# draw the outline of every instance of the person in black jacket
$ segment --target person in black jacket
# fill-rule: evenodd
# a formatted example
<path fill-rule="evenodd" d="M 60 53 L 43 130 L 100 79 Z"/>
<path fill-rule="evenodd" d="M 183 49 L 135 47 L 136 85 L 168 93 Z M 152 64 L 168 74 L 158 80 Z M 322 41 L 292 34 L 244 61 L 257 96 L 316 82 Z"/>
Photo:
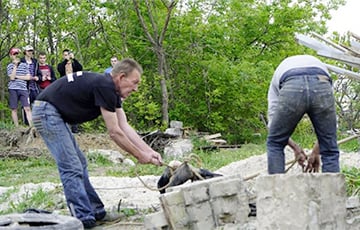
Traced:
<path fill-rule="evenodd" d="M 40 91 L 39 92 L 38 82 L 41 81 L 42 77 L 42 72 L 40 71 L 38 61 L 33 57 L 34 55 L 34 50 L 32 46 L 28 45 L 24 47 L 24 57 L 21 58 L 20 61 L 28 64 L 29 69 L 31 78 L 30 82 L 29 80 L 27 85 L 29 92 L 30 102 L 31 106 Z"/>
<path fill-rule="evenodd" d="M 30 73 L 30 77 L 31 77 L 29 81 L 27 81 L 27 87 L 29 94 L 30 106 L 33 106 L 32 105 L 40 91 L 38 85 L 41 81 L 42 77 L 42 73 L 39 68 L 38 60 L 34 58 L 34 48 L 30 45 L 28 45 L 24 47 L 24 52 L 23 50 L 24 55 L 25 56 L 20 59 L 20 62 L 28 64 L 27 65 Z M 28 122 L 26 114 L 23 107 L 22 109 L 22 118 L 24 122 L 25 125 L 29 125 L 29 120 Z"/>
<path fill-rule="evenodd" d="M 58 64 L 57 69 L 60 75 L 60 77 L 64 76 L 67 74 L 72 73 L 83 70 L 83 66 L 74 58 L 74 54 L 68 49 L 64 49 L 63 52 L 63 60 L 62 62 Z"/>
<path fill-rule="evenodd" d="M 84 70 L 83 69 L 82 65 L 74 58 L 74 54 L 68 49 L 64 49 L 63 52 L 63 58 L 64 60 L 62 62 L 58 64 L 57 69 L 60 74 L 60 77 L 62 77 L 68 74 L 71 74 L 80 71 Z M 77 124 L 72 124 L 71 127 L 71 129 L 73 133 L 78 133 L 79 131 L 79 125 Z"/>

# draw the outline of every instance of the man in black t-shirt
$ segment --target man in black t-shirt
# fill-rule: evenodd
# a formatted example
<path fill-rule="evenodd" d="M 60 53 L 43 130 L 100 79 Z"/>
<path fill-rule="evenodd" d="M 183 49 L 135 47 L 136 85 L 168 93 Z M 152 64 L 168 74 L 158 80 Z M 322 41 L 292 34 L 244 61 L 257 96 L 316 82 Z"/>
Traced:
<path fill-rule="evenodd" d="M 101 115 L 104 120 L 110 136 L 117 145 L 134 156 L 141 163 L 150 163 L 156 165 L 161 165 L 162 160 L 160 155 L 144 142 L 127 122 L 125 113 L 121 107 L 121 101 L 129 96 L 132 92 L 137 90 L 142 72 L 141 66 L 135 61 L 131 59 L 124 59 L 116 64 L 109 76 L 104 78 L 104 75 L 90 72 L 77 72 L 64 76 L 51 84 L 39 94 L 33 106 L 32 112 L 34 125 L 54 157 L 58 168 L 68 206 L 72 215 L 81 220 L 85 228 L 95 227 L 97 221 L 105 218 L 106 212 L 102 202 L 89 181 L 86 158 L 76 142 L 74 137 L 67 124 L 81 123 L 92 120 Z"/>

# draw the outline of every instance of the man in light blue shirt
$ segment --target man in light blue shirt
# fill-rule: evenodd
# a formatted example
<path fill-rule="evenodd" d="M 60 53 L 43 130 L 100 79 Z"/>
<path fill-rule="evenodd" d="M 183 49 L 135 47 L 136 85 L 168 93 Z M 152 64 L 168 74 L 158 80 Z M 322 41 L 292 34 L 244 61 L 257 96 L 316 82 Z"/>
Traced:
<path fill-rule="evenodd" d="M 110 61 L 111 61 L 111 66 L 106 69 L 104 73 L 107 74 L 111 74 L 109 73 L 113 70 L 112 69 L 114 66 L 118 61 L 117 57 L 113 56 Z"/>
<path fill-rule="evenodd" d="M 315 57 L 308 55 L 297 55 L 289 57 L 282 61 L 275 71 L 269 88 L 268 97 L 269 133 L 267 139 L 268 169 L 269 174 L 284 173 L 285 167 L 284 149 L 287 144 L 293 149 L 298 162 L 304 167 L 304 161 L 306 157 L 302 149 L 290 138 L 296 127 L 302 118 L 304 114 L 308 115 L 313 125 L 317 138 L 317 142 L 309 159 L 307 168 L 318 170 L 319 163 L 319 155 L 321 156 L 322 166 L 322 172 L 339 173 L 339 152 L 337 144 L 336 125 L 336 116 L 335 101 L 332 86 L 332 80 L 325 64 Z"/>

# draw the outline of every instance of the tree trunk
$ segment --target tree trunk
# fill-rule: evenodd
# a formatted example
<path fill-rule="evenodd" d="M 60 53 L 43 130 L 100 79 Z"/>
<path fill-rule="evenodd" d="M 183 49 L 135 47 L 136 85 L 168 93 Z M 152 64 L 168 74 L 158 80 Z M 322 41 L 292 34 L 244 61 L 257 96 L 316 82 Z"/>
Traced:
<path fill-rule="evenodd" d="M 52 25 L 51 23 L 49 14 L 47 14 L 45 23 L 46 23 L 48 43 L 50 51 L 50 54 L 55 54 L 54 42 L 53 40 Z M 51 1 L 47 0 L 45 2 L 46 11 L 49 12 L 50 12 L 50 2 Z M 55 64 L 55 59 L 53 58 L 50 60 L 49 60 L 52 66 L 56 65 Z"/>
<path fill-rule="evenodd" d="M 165 54 L 162 48 L 160 46 L 157 51 L 158 63 L 158 73 L 160 77 L 160 83 L 162 95 L 162 123 L 163 127 L 167 127 L 169 123 L 168 108 L 168 95 L 167 82 L 166 78 L 167 74 L 165 66 L 166 66 L 166 61 Z"/>
<path fill-rule="evenodd" d="M 151 34 L 139 8 L 139 3 L 137 0 L 133 0 L 134 6 L 136 12 L 144 32 L 156 53 L 157 57 L 158 69 L 158 73 L 160 77 L 160 83 L 162 94 L 162 126 L 167 128 L 169 123 L 168 106 L 169 108 L 168 101 L 168 96 L 167 81 L 168 73 L 166 65 L 166 58 L 165 51 L 162 46 L 170 19 L 172 10 L 176 5 L 178 1 L 169 1 L 171 2 L 164 1 L 161 3 L 167 8 L 167 12 L 165 22 L 162 29 L 158 31 L 158 27 L 157 23 L 154 19 L 149 1 L 147 0 L 145 2 L 147 10 L 148 17 L 150 22 L 149 23 L 152 29 L 152 33 Z"/>

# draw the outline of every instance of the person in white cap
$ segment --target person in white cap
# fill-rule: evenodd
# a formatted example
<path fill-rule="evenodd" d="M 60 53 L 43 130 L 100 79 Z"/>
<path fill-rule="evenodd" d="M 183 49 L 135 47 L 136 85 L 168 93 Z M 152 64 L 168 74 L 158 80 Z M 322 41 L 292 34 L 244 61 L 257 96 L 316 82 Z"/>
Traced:
<path fill-rule="evenodd" d="M 39 68 L 38 60 L 34 58 L 34 50 L 32 46 L 28 45 L 24 47 L 24 56 L 25 57 L 21 58 L 21 62 L 27 63 L 29 67 L 30 74 L 32 78 L 31 79 L 28 83 L 28 87 L 30 100 L 30 104 L 32 104 L 39 93 L 40 91 L 37 82 L 42 80 L 42 74 Z"/>

